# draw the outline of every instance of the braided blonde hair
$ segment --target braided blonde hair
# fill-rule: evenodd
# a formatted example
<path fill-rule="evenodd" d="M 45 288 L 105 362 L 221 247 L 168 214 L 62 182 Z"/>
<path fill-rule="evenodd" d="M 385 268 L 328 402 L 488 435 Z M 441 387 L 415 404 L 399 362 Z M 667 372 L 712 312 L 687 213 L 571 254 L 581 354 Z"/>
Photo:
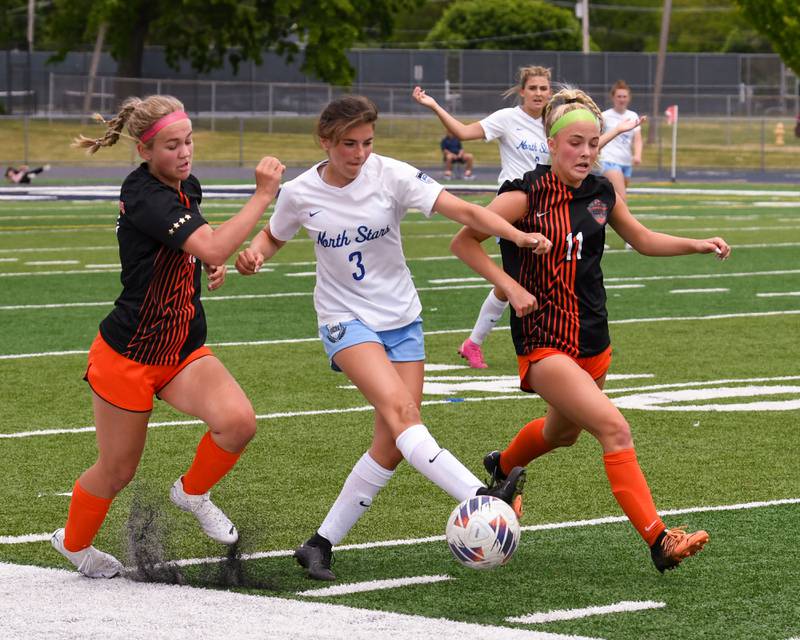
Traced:
<path fill-rule="evenodd" d="M 552 126 L 559 118 L 568 113 L 577 109 L 587 109 L 597 118 L 601 131 L 603 120 L 601 111 L 591 97 L 583 91 L 570 86 L 565 86 L 550 99 L 543 112 L 543 118 L 545 133 L 546 137 L 550 137 L 550 131 Z"/>
<path fill-rule="evenodd" d="M 184 109 L 182 102 L 173 96 L 165 95 L 152 95 L 143 99 L 136 97 L 129 97 L 123 102 L 117 115 L 107 121 L 99 114 L 94 114 L 94 119 L 105 124 L 107 128 L 104 135 L 95 139 L 80 135 L 73 140 L 72 146 L 76 148 L 87 148 L 87 154 L 93 154 L 103 147 L 109 147 L 115 144 L 122 135 L 140 143 L 141 136 L 159 119 L 176 111 L 180 111 Z M 123 128 L 127 128 L 130 135 L 123 134 Z M 144 146 L 152 145 L 151 139 Z"/>
<path fill-rule="evenodd" d="M 545 67 L 532 65 L 530 66 L 520 67 L 518 70 L 518 79 L 517 84 L 504 91 L 502 95 L 504 98 L 508 98 L 517 95 L 521 89 L 524 89 L 528 79 L 532 77 L 543 77 L 550 81 L 551 77 L 551 69 Z"/>

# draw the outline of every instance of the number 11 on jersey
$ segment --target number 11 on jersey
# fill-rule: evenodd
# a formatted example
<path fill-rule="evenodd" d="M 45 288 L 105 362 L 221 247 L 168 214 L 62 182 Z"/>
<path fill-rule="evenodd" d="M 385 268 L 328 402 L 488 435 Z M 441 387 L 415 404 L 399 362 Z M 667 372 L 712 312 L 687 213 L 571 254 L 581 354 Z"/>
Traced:
<path fill-rule="evenodd" d="M 581 260 L 581 253 L 583 238 L 583 233 L 579 232 L 574 235 L 571 232 L 567 235 L 566 240 L 568 245 L 566 257 L 566 261 L 571 261 L 572 259 L 573 247 L 575 250 L 575 260 Z"/>

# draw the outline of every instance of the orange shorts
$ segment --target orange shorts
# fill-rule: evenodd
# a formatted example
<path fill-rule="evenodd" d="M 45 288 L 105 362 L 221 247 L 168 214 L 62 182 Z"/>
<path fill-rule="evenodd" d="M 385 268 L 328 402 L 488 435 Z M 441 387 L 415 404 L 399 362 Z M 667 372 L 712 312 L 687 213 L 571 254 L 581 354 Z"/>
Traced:
<path fill-rule="evenodd" d="M 527 382 L 527 374 L 531 365 L 553 355 L 569 355 L 562 351 L 554 348 L 538 348 L 527 355 L 517 356 L 521 390 L 528 392 L 533 392 Z M 587 357 L 570 357 L 595 380 L 601 377 L 608 371 L 611 361 L 612 349 L 610 344 L 604 351 L 596 355 Z"/>
<path fill-rule="evenodd" d="M 84 378 L 97 395 L 114 406 L 133 412 L 150 412 L 153 407 L 153 397 L 190 363 L 202 357 L 213 354 L 210 348 L 202 345 L 177 365 L 145 365 L 123 356 L 110 347 L 98 332 L 89 352 L 87 369 Z"/>

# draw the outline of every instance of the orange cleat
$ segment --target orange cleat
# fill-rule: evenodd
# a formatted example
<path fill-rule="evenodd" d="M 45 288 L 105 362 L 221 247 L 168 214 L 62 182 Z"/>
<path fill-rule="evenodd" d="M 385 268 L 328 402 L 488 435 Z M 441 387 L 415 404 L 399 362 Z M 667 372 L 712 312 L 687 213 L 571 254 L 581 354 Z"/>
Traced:
<path fill-rule="evenodd" d="M 703 530 L 688 534 L 683 526 L 663 531 L 651 547 L 651 558 L 656 568 L 662 573 L 666 570 L 671 570 L 680 564 L 683 560 L 696 554 L 701 551 L 709 539 L 708 533 Z"/>

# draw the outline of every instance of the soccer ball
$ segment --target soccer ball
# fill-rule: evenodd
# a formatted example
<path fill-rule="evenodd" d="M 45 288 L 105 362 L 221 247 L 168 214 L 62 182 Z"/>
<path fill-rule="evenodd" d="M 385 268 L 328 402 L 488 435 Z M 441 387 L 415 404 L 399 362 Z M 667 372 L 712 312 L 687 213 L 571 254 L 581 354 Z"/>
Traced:
<path fill-rule="evenodd" d="M 516 550 L 520 535 L 520 526 L 514 510 L 501 499 L 492 496 L 480 495 L 465 500 L 455 507 L 450 516 L 446 528 L 446 539 L 452 553 L 461 564 L 474 569 L 490 569 L 508 562 Z"/>

